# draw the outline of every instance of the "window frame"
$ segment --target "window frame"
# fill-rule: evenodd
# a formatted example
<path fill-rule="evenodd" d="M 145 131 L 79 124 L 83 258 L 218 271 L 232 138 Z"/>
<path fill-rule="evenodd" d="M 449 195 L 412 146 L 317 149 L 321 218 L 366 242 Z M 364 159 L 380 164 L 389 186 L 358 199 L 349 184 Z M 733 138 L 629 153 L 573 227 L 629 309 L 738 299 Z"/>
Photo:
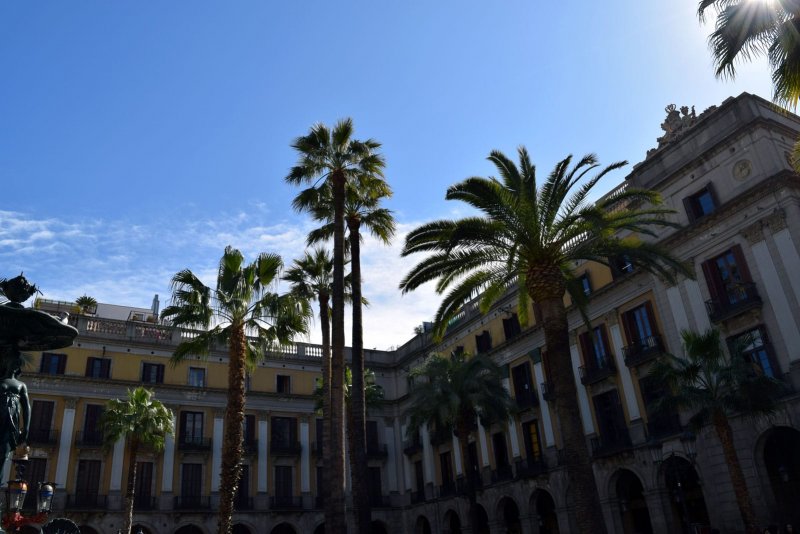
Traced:
<path fill-rule="evenodd" d="M 287 395 L 291 394 L 291 388 L 292 384 L 291 375 L 281 374 L 276 374 L 276 393 L 281 394 Z"/>
<path fill-rule="evenodd" d="M 206 375 L 207 377 L 206 369 L 202 367 L 194 367 L 190 366 L 188 369 L 188 374 L 187 383 L 190 387 L 201 388 L 206 387 Z M 200 380 L 197 384 L 197 378 L 199 372 Z"/>
<path fill-rule="evenodd" d="M 160 363 L 142 362 L 141 373 L 141 382 L 149 384 L 164 384 L 164 375 L 165 365 Z M 152 376 L 152 371 L 148 372 L 151 369 L 155 370 L 155 380 L 151 380 Z"/>
<path fill-rule="evenodd" d="M 89 378 L 104 379 L 110 379 L 110 372 L 111 360 L 110 358 L 89 356 L 87 359 L 86 370 L 85 376 Z"/>
<path fill-rule="evenodd" d="M 684 206 L 689 222 L 692 223 L 710 215 L 717 211 L 720 206 L 714 189 L 713 182 L 708 182 L 704 187 L 696 191 L 683 199 Z M 713 205 L 710 211 L 705 211 L 699 199 L 707 193 Z"/>
<path fill-rule="evenodd" d="M 40 373 L 50 375 L 64 375 L 66 366 L 67 354 L 61 353 L 43 352 L 40 361 Z"/>

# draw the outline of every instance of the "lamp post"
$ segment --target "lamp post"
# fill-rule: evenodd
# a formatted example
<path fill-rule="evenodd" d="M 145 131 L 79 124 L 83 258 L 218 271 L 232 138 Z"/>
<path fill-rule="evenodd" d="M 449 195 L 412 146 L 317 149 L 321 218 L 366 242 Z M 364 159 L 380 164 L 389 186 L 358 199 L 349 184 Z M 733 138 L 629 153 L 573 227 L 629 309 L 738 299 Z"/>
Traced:
<path fill-rule="evenodd" d="M 28 482 L 23 478 L 28 462 L 27 447 L 25 447 L 23 454 L 13 459 L 16 470 L 16 480 L 10 480 L 4 490 L 5 495 L 4 504 L 4 512 L 2 516 L 2 526 L 8 533 L 15 533 L 23 526 L 31 524 L 41 524 L 45 522 L 51 510 L 55 484 L 50 482 L 41 482 L 37 484 L 37 500 L 34 514 L 23 514 L 24 501 L 28 492 Z"/>
<path fill-rule="evenodd" d="M 683 481 L 680 468 L 676 468 L 677 498 L 680 504 L 682 515 L 683 531 L 688 534 L 690 531 L 690 518 L 689 511 L 683 486 Z M 675 450 L 671 450 L 665 457 L 663 453 L 663 443 L 655 439 L 651 438 L 648 442 L 647 447 L 650 453 L 654 465 L 658 466 L 676 456 Z M 697 454 L 696 449 L 696 436 L 691 432 L 687 430 L 681 435 L 680 440 L 686 456 L 694 467 Z"/>

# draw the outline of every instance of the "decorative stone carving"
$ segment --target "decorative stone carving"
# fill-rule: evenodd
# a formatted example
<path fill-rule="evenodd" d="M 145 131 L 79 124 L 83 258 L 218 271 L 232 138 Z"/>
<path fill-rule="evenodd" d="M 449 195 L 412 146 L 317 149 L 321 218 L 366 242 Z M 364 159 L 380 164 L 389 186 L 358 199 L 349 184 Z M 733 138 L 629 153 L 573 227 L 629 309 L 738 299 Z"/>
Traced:
<path fill-rule="evenodd" d="M 750 175 L 752 170 L 752 164 L 748 159 L 743 159 L 736 162 L 732 168 L 732 174 L 734 178 L 738 181 L 743 181 L 747 179 Z"/>
<path fill-rule="evenodd" d="M 64 399 L 65 405 L 66 408 L 71 409 L 75 409 L 77 404 L 77 399 L 70 397 Z"/>
<path fill-rule="evenodd" d="M 763 230 L 761 221 L 757 221 L 757 222 L 747 227 L 741 231 L 741 235 L 745 238 L 750 245 L 757 243 L 764 240 Z"/>
<path fill-rule="evenodd" d="M 661 125 L 661 129 L 665 132 L 663 136 L 657 138 L 658 147 L 647 152 L 648 157 L 661 148 L 677 139 L 697 122 L 698 116 L 696 115 L 694 106 L 691 107 L 691 112 L 689 106 L 682 106 L 679 112 L 676 104 L 669 104 L 665 109 L 667 115 L 664 121 Z M 712 106 L 703 112 L 700 117 L 716 109 L 716 106 Z"/>
<path fill-rule="evenodd" d="M 776 233 L 783 229 L 787 228 L 786 215 L 784 209 L 776 209 L 773 213 L 763 219 L 763 223 L 768 226 L 772 233 Z"/>

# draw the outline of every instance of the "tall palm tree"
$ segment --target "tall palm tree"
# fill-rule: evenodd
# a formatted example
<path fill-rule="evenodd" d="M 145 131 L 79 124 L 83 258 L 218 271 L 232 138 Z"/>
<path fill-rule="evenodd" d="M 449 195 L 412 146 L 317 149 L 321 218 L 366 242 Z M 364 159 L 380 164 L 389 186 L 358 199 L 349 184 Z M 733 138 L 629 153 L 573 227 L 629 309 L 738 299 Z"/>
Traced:
<path fill-rule="evenodd" d="M 459 443 L 461 458 L 469 459 L 468 449 L 470 436 L 476 428 L 477 419 L 487 426 L 492 422 L 507 420 L 515 405 L 503 385 L 499 367 L 486 355 L 469 356 L 462 353 L 455 353 L 449 357 L 433 355 L 411 372 L 411 377 L 416 379 L 410 393 L 411 401 L 407 414 L 409 418 L 408 427 L 409 439 L 423 424 L 440 431 L 446 430 L 455 434 Z M 478 532 L 475 514 L 476 495 L 473 477 L 469 472 L 465 479 L 470 507 L 469 519 L 472 532 Z"/>
<path fill-rule="evenodd" d="M 348 432 L 353 434 L 350 448 L 354 511 L 357 519 L 357 531 L 363 533 L 370 532 L 371 516 L 366 446 L 366 401 L 365 397 L 362 307 L 364 303 L 362 293 L 360 255 L 361 233 L 362 227 L 384 244 L 388 245 L 395 231 L 395 222 L 390 210 L 380 207 L 381 200 L 390 197 L 392 192 L 388 184 L 378 176 L 363 175 L 348 184 L 345 194 L 344 216 L 348 232 L 347 241 L 351 266 L 350 280 L 352 291 L 352 335 L 351 364 L 353 369 L 352 400 L 347 406 L 352 428 L 348 427 Z M 316 220 L 324 222 L 323 226 L 310 232 L 308 239 L 309 245 L 331 239 L 334 230 L 332 193 L 329 184 L 324 184 L 304 190 L 294 199 L 293 206 L 300 211 L 309 211 Z"/>
<path fill-rule="evenodd" d="M 794 0 L 700 0 L 698 10 L 699 19 L 704 20 L 707 8 L 716 7 L 717 15 L 715 29 L 708 39 L 713 57 L 717 76 L 735 76 L 735 63 L 740 60 L 750 60 L 754 55 L 765 54 L 768 58 L 771 67 L 775 101 L 794 108 L 800 96 L 800 22 L 800 3 Z"/>
<path fill-rule="evenodd" d="M 662 398 L 658 409 L 682 409 L 693 413 L 689 423 L 697 429 L 710 422 L 719 438 L 732 483 L 738 507 L 747 532 L 755 531 L 757 527 L 753 506 L 734 443 L 730 417 L 736 415 L 769 415 L 775 408 L 782 385 L 770 377 L 754 372 L 754 368 L 742 354 L 743 344 L 732 346 L 732 358 L 728 358 L 723 350 L 719 332 L 713 328 L 702 334 L 686 330 L 682 334 L 686 357 L 667 356 L 654 363 L 649 375 L 667 387 L 668 395 Z M 752 344 L 754 340 L 747 340 L 745 344 Z"/>
<path fill-rule="evenodd" d="M 134 496 L 137 472 L 137 452 L 144 447 L 151 448 L 157 452 L 164 449 L 165 436 L 174 434 L 173 421 L 173 412 L 153 397 L 153 392 L 141 387 L 128 391 L 126 399 L 112 399 L 107 403 L 101 420 L 104 448 L 109 451 L 120 439 L 125 439 L 129 456 L 128 475 L 125 497 L 125 511 L 123 533 L 130 534 L 133 522 Z"/>
<path fill-rule="evenodd" d="M 332 305 L 330 406 L 331 442 L 331 463 L 325 466 L 329 471 L 330 481 L 330 497 L 325 504 L 326 528 L 333 532 L 342 532 L 346 531 L 344 491 L 344 452 L 343 448 L 344 404 L 344 265 L 345 261 L 344 238 L 344 214 L 346 183 L 362 176 L 381 176 L 385 163 L 383 158 L 377 151 L 381 144 L 373 140 L 359 141 L 352 138 L 353 132 L 352 120 L 348 118 L 336 123 L 332 130 L 322 124 L 313 125 L 308 134 L 294 140 L 292 147 L 298 152 L 299 160 L 286 177 L 286 181 L 293 184 L 315 183 L 321 181 L 330 183 L 333 211 L 333 260 Z"/>
<path fill-rule="evenodd" d="M 176 364 L 193 355 L 207 356 L 213 343 L 225 343 L 229 349 L 228 385 L 220 479 L 220 502 L 218 534 L 230 534 L 234 499 L 241 474 L 246 369 L 265 356 L 265 351 L 277 345 L 288 344 L 295 335 L 305 333 L 310 309 L 307 304 L 291 295 L 280 295 L 269 290 L 277 280 L 283 263 L 278 255 L 262 253 L 250 264 L 244 266 L 244 257 L 237 249 L 227 246 L 220 261 L 215 290 L 204 285 L 196 275 L 187 269 L 178 272 L 172 279 L 172 304 L 162 311 L 162 317 L 179 326 L 201 329 L 197 336 L 179 344 L 174 351 L 172 362 Z"/>
<path fill-rule="evenodd" d="M 559 162 L 541 186 L 537 187 L 535 169 L 525 148 L 519 147 L 519 167 L 501 152 L 493 151 L 488 158 L 497 168 L 501 179 L 473 177 L 449 187 L 445 198 L 464 201 L 479 211 L 480 215 L 457 220 L 440 220 L 423 225 L 408 234 L 402 255 L 425 252 L 430 254 L 414 267 L 400 283 L 404 293 L 437 279 L 436 289 L 440 294 L 452 287 L 437 310 L 435 333 L 441 337 L 449 320 L 476 295 L 481 293 L 480 308 L 483 313 L 511 287 L 517 287 L 520 321 L 527 322 L 529 298 L 539 305 L 547 350 L 545 358 L 555 390 L 554 407 L 559 419 L 578 526 L 581 532 L 605 532 L 605 527 L 598 494 L 580 419 L 576 387 L 570 359 L 568 321 L 563 297 L 567 290 L 577 304 L 586 300 L 570 268 L 578 260 L 589 260 L 609 265 L 610 258 L 623 256 L 635 266 L 671 279 L 676 269 L 686 272 L 685 267 L 654 245 L 640 239 L 636 235 L 654 235 L 653 226 L 671 225 L 663 216 L 672 211 L 657 207 L 660 199 L 657 193 L 628 187 L 590 206 L 586 199 L 594 187 L 608 172 L 623 166 L 625 162 L 610 165 L 592 177 L 584 180 L 598 166 L 595 155 L 586 155 L 573 166 L 571 155 Z"/>

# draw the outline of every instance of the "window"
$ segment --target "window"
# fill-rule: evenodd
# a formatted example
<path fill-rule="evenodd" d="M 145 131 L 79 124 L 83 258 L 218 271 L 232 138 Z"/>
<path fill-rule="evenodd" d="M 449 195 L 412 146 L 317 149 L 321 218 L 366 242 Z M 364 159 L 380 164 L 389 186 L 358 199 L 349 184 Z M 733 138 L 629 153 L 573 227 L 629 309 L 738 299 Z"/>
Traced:
<path fill-rule="evenodd" d="M 609 258 L 609 265 L 612 273 L 612 277 L 615 279 L 622 277 L 634 271 L 634 266 L 629 256 L 624 255 Z"/>
<path fill-rule="evenodd" d="M 41 360 L 40 373 L 55 375 L 63 375 L 65 372 L 66 358 L 66 354 L 60 354 L 44 352 Z"/>
<path fill-rule="evenodd" d="M 592 293 L 592 288 L 590 280 L 589 273 L 587 272 L 578 278 L 579 283 L 582 290 L 585 295 L 588 296 Z"/>
<path fill-rule="evenodd" d="M 764 327 L 761 326 L 740 334 L 729 339 L 729 345 L 733 354 L 740 353 L 746 362 L 750 363 L 756 373 L 770 377 L 776 378 L 778 368 L 774 365 L 771 346 L 769 345 Z"/>
<path fill-rule="evenodd" d="M 203 412 L 197 412 L 183 411 L 181 413 L 180 428 L 180 442 L 186 444 L 201 444 L 203 437 Z"/>
<path fill-rule="evenodd" d="M 736 245 L 730 249 L 702 264 L 703 273 L 706 280 L 711 298 L 708 304 L 710 315 L 713 320 L 723 319 L 726 312 L 738 310 L 748 304 L 760 301 L 751 277 L 740 246 Z"/>
<path fill-rule="evenodd" d="M 147 383 L 163 383 L 164 377 L 164 364 L 142 363 L 142 382 Z"/>
<path fill-rule="evenodd" d="M 488 331 L 484 331 L 480 334 L 475 336 L 477 353 L 481 354 L 487 352 L 491 349 L 492 345 L 491 335 Z"/>
<path fill-rule="evenodd" d="M 277 385 L 276 389 L 278 393 L 287 394 L 291 393 L 291 377 L 288 375 L 277 375 Z"/>
<path fill-rule="evenodd" d="M 677 434 L 681 432 L 681 426 L 678 411 L 661 408 L 659 411 L 659 402 L 668 392 L 666 385 L 655 380 L 653 377 L 645 376 L 639 380 L 639 385 L 642 398 L 648 417 L 647 430 L 650 437 L 657 439 L 663 438 L 669 435 Z"/>
<path fill-rule="evenodd" d="M 378 433 L 378 425 L 377 421 L 366 421 L 366 433 L 367 451 L 376 451 L 380 450 L 380 443 Z"/>
<path fill-rule="evenodd" d="M 498 477 L 504 479 L 511 476 L 511 468 L 508 457 L 507 444 L 505 436 L 501 431 L 492 435 L 492 444 L 494 452 L 495 465 Z"/>
<path fill-rule="evenodd" d="M 200 388 L 205 387 L 206 370 L 204 368 L 190 367 L 189 370 L 188 381 L 188 385 L 192 387 L 196 387 Z"/>
<path fill-rule="evenodd" d="M 718 205 L 712 183 L 708 183 L 704 188 L 690 196 L 683 199 L 685 209 L 690 222 L 697 220 L 713 212 Z"/>
<path fill-rule="evenodd" d="M 579 339 L 584 358 L 584 362 L 587 367 L 593 369 L 603 369 L 608 367 L 611 362 L 609 345 L 606 330 L 603 324 L 593 328 L 591 335 L 587 332 L 580 335 Z"/>
<path fill-rule="evenodd" d="M 50 401 L 33 400 L 31 412 L 30 440 L 39 443 L 49 443 L 54 436 L 51 436 L 52 419 L 54 408 L 54 402 Z"/>
<path fill-rule="evenodd" d="M 422 461 L 416 461 L 414 465 L 415 473 L 415 478 L 416 490 L 419 494 L 423 494 L 425 486 L 424 480 L 423 469 Z"/>
<path fill-rule="evenodd" d="M 271 424 L 271 433 L 272 431 L 271 446 L 275 449 L 280 449 L 285 450 L 294 448 L 297 441 L 297 419 L 288 417 L 272 417 Z"/>
<path fill-rule="evenodd" d="M 144 509 L 150 509 L 153 507 L 152 498 L 153 476 L 153 462 L 137 462 L 134 495 L 134 505 L 139 508 Z"/>
<path fill-rule="evenodd" d="M 284 498 L 293 496 L 293 468 L 290 466 L 275 466 L 275 497 L 284 497 Z"/>
<path fill-rule="evenodd" d="M 630 444 L 630 439 L 623 411 L 617 390 L 611 390 L 602 394 L 593 397 L 593 401 L 600 439 L 599 445 L 595 447 L 596 452 L 598 447 L 608 450 L 612 450 Z"/>
<path fill-rule="evenodd" d="M 250 466 L 244 463 L 241 467 L 241 473 L 239 483 L 235 497 L 235 508 L 238 510 L 250 509 Z"/>
<path fill-rule="evenodd" d="M 526 361 L 523 364 L 513 367 L 511 371 L 514 389 L 514 394 L 517 405 L 523 409 L 533 407 L 536 403 L 536 399 L 531 377 L 530 363 Z"/>
<path fill-rule="evenodd" d="M 25 471 L 25 478 L 28 482 L 30 488 L 37 488 L 39 483 L 44 483 L 47 479 L 47 458 L 30 458 L 28 465 Z M 34 510 L 37 503 L 37 491 L 29 490 L 25 498 L 23 506 L 24 510 Z"/>
<path fill-rule="evenodd" d="M 368 467 L 368 486 L 371 505 L 377 507 L 383 506 L 383 487 L 381 477 L 381 467 Z"/>
<path fill-rule="evenodd" d="M 651 303 L 647 302 L 638 306 L 623 314 L 623 325 L 629 342 L 634 345 L 649 346 L 649 340 L 657 334 L 654 321 Z"/>
<path fill-rule="evenodd" d="M 452 487 L 454 482 L 451 455 L 449 451 L 441 453 L 439 456 L 441 473 L 441 486 L 444 488 L 448 488 Z"/>
<path fill-rule="evenodd" d="M 542 454 L 541 441 L 540 439 L 537 420 L 532 420 L 522 424 L 523 432 L 523 436 L 527 458 L 529 462 L 533 461 L 542 460 Z"/>
<path fill-rule="evenodd" d="M 97 505 L 99 500 L 101 460 L 79 460 L 77 470 L 75 489 L 75 505 Z"/>
<path fill-rule="evenodd" d="M 100 422 L 103 412 L 103 405 L 88 404 L 86 406 L 82 440 L 84 444 L 98 445 L 102 444 L 102 434 L 100 428 Z"/>
<path fill-rule="evenodd" d="M 111 360 L 107 358 L 89 357 L 87 360 L 86 372 L 85 377 L 100 378 L 106 379 L 110 378 L 110 366 Z"/>
<path fill-rule="evenodd" d="M 256 419 L 255 415 L 250 414 L 246 414 L 244 418 L 244 422 L 243 433 L 245 443 L 249 443 L 251 444 L 256 442 Z"/>
<path fill-rule="evenodd" d="M 510 318 L 503 318 L 503 327 L 506 341 L 512 339 L 521 333 L 521 326 L 518 317 L 516 313 L 512 313 Z"/>
<path fill-rule="evenodd" d="M 189 506 L 193 504 L 196 505 L 200 503 L 201 490 L 203 486 L 202 471 L 202 464 L 198 463 L 183 463 L 181 473 L 181 499 L 183 504 Z"/>

